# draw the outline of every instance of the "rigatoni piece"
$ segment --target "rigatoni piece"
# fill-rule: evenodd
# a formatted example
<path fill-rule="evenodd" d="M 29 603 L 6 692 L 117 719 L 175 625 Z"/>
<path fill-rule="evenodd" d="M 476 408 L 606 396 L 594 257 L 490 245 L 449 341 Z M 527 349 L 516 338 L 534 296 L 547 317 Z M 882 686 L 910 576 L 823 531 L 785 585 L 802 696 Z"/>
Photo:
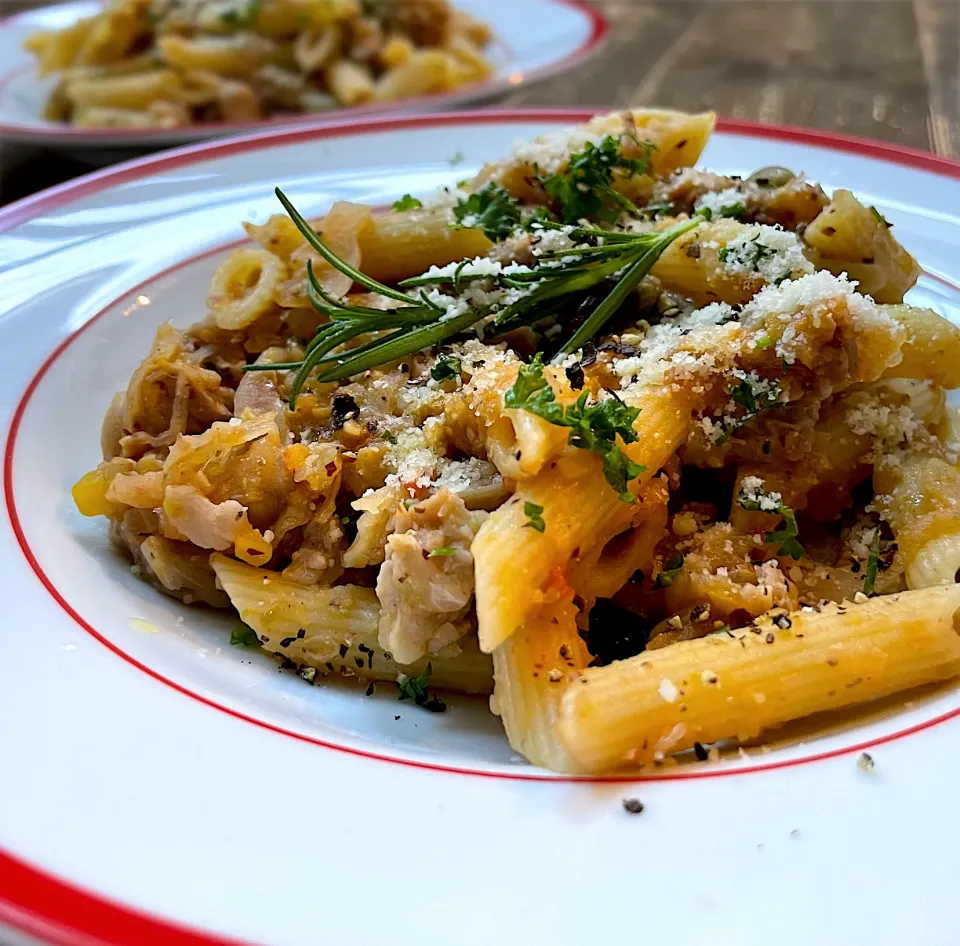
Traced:
<path fill-rule="evenodd" d="M 473 639 L 463 638 L 461 655 L 452 658 L 426 657 L 408 665 L 398 664 L 380 648 L 378 640 L 379 602 L 373 589 L 352 585 L 324 588 L 306 585 L 284 579 L 276 573 L 253 567 L 215 553 L 210 559 L 219 583 L 244 622 L 255 630 L 264 649 L 324 673 L 346 669 L 357 675 L 372 679 L 394 680 L 399 672 L 418 677 L 431 664 L 430 684 L 472 693 L 488 693 L 492 688 L 492 671 L 490 658 L 480 653 Z"/>
<path fill-rule="evenodd" d="M 819 712 L 854 705 L 960 674 L 960 585 L 877 597 L 861 605 L 826 605 L 821 612 L 807 610 L 760 619 L 754 627 L 680 643 L 604 667 L 587 669 L 567 690 L 561 702 L 557 726 L 560 740 L 579 772 L 600 772 L 650 761 L 693 747 L 694 743 L 709 744 L 728 739 L 747 740 L 789 721 Z"/>

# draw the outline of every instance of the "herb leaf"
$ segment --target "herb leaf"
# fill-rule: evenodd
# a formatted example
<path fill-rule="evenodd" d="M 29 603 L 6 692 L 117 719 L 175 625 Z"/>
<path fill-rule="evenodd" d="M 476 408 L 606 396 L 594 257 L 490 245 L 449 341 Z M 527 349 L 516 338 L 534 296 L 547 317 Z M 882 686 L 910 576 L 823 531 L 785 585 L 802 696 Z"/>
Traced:
<path fill-rule="evenodd" d="M 863 595 L 872 596 L 875 592 L 875 583 L 878 573 L 880 554 L 880 530 L 878 526 L 875 530 L 870 549 L 863 588 Z"/>
<path fill-rule="evenodd" d="M 232 630 L 230 640 L 230 645 L 247 646 L 245 647 L 259 646 L 260 641 L 256 631 L 244 623 L 240 623 Z"/>
<path fill-rule="evenodd" d="M 399 692 L 399 701 L 410 699 L 417 705 L 421 706 L 433 712 L 442 712 L 446 710 L 446 705 L 439 697 L 428 698 L 428 683 L 432 673 L 432 664 L 428 663 L 426 668 L 422 674 L 416 678 L 406 677 L 402 680 L 398 678 L 396 682 Z"/>
<path fill-rule="evenodd" d="M 419 200 L 408 193 L 393 203 L 392 208 L 394 211 L 401 212 L 422 208 L 423 203 Z"/>
<path fill-rule="evenodd" d="M 250 25 L 261 11 L 262 5 L 262 0 L 240 0 L 240 2 L 226 9 L 219 17 L 222 22 L 231 26 L 241 27 Z"/>
<path fill-rule="evenodd" d="M 441 546 L 430 551 L 428 556 L 429 558 L 450 556 L 455 554 L 459 549 L 453 546 Z"/>
<path fill-rule="evenodd" d="M 597 146 L 587 141 L 583 150 L 570 156 L 567 166 L 561 171 L 543 179 L 543 187 L 559 207 L 561 219 L 566 224 L 575 223 L 582 218 L 594 218 L 613 223 L 624 209 L 639 215 L 634 203 L 612 188 L 614 169 L 622 169 L 632 175 L 645 173 L 649 162 L 643 158 L 630 159 L 622 155 L 619 137 L 607 134 Z"/>
<path fill-rule="evenodd" d="M 431 378 L 438 382 L 459 377 L 462 371 L 462 360 L 458 357 L 446 355 L 445 354 L 440 356 L 430 372 Z"/>
<path fill-rule="evenodd" d="M 588 407 L 589 392 L 584 391 L 574 403 L 565 407 L 556 401 L 554 393 L 543 373 L 542 356 L 538 353 L 530 364 L 521 368 L 515 383 L 505 394 L 504 403 L 507 408 L 527 410 L 555 425 L 570 428 L 569 445 L 596 453 L 601 457 L 605 478 L 624 502 L 631 503 L 635 499 L 627 488 L 629 482 L 645 471 L 644 467 L 631 461 L 616 443 L 617 436 L 626 444 L 634 443 L 638 438 L 632 426 L 641 411 L 613 397 Z"/>
<path fill-rule="evenodd" d="M 667 561 L 657 576 L 656 583 L 658 587 L 670 587 L 675 579 L 682 569 L 684 558 L 682 554 L 678 553 L 674 553 Z"/>
<path fill-rule="evenodd" d="M 490 183 L 484 188 L 458 203 L 452 210 L 458 228 L 482 229 L 488 238 L 494 241 L 504 239 L 521 226 L 521 215 L 519 202 L 502 187 L 494 183 Z"/>
<path fill-rule="evenodd" d="M 524 513 L 528 520 L 527 525 L 531 528 L 540 533 L 545 533 L 545 522 L 542 515 L 545 508 L 530 501 L 525 501 L 524 506 Z"/>
<path fill-rule="evenodd" d="M 784 505 L 779 493 L 769 493 L 757 490 L 754 497 L 749 498 L 742 493 L 737 497 L 737 504 L 747 510 L 775 513 L 783 516 L 784 524 L 780 529 L 765 534 L 764 541 L 771 544 L 778 544 L 778 555 L 787 555 L 795 559 L 801 559 L 804 554 L 804 549 L 798 538 L 799 532 L 794 511 L 791 507 Z M 773 508 L 765 508 L 762 503 L 763 499 L 771 500 L 775 504 Z"/>

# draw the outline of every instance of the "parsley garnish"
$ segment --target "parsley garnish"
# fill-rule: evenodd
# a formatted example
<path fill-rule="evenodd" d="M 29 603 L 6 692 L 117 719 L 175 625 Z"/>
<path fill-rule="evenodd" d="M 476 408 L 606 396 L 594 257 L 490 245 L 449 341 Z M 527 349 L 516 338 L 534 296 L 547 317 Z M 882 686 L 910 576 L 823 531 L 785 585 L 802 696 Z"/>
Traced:
<path fill-rule="evenodd" d="M 484 188 L 458 203 L 453 209 L 456 227 L 482 229 L 488 238 L 494 241 L 504 239 L 521 226 L 521 216 L 519 203 L 505 189 L 494 183 L 490 183 Z"/>
<path fill-rule="evenodd" d="M 226 24 L 233 26 L 246 26 L 251 24 L 260 12 L 262 7 L 262 0 L 243 0 L 236 5 L 225 10 L 220 16 L 220 20 Z"/>
<path fill-rule="evenodd" d="M 767 543 L 779 545 L 778 555 L 788 555 L 795 559 L 803 558 L 804 550 L 802 545 L 798 540 L 799 532 L 794 512 L 792 508 L 783 504 L 778 494 L 771 494 L 757 491 L 757 499 L 748 499 L 741 493 L 736 502 L 743 508 L 750 511 L 760 511 L 776 513 L 783 516 L 784 523 L 781 529 L 765 534 L 764 539 Z M 772 509 L 764 509 L 760 501 L 764 497 L 773 500 L 777 505 Z"/>
<path fill-rule="evenodd" d="M 759 242 L 759 238 L 743 243 L 737 258 L 733 261 L 758 272 L 760 263 L 765 259 L 775 256 L 777 251 Z M 721 262 L 726 264 L 734 250 L 733 247 L 726 246 L 721 249 L 718 255 Z"/>
<path fill-rule="evenodd" d="M 769 387 L 764 389 L 760 382 L 764 379 L 752 379 L 748 377 L 742 380 L 740 384 L 730 388 L 731 399 L 737 404 L 743 407 L 747 415 L 743 420 L 747 420 L 761 411 L 774 406 L 778 403 L 780 394 L 780 386 L 774 381 L 769 382 Z"/>
<path fill-rule="evenodd" d="M 880 529 L 876 528 L 872 542 L 868 560 L 863 588 L 863 593 L 868 596 L 875 594 L 875 583 L 878 571 L 880 556 Z"/>
<path fill-rule="evenodd" d="M 570 224 L 584 218 L 594 218 L 609 222 L 615 221 L 624 209 L 634 214 L 640 214 L 635 205 L 612 187 L 614 169 L 621 169 L 632 174 L 644 174 L 649 166 L 646 158 L 630 159 L 621 154 L 619 138 L 607 134 L 597 146 L 587 142 L 583 150 L 571 155 L 566 168 L 542 180 L 544 188 L 559 206 L 562 222 Z"/>
<path fill-rule="evenodd" d="M 401 212 L 422 208 L 422 202 L 408 193 L 394 203 L 392 207 L 394 211 Z"/>
<path fill-rule="evenodd" d="M 721 217 L 740 218 L 746 213 L 746 205 L 741 201 L 736 201 L 731 204 L 721 205 L 717 214 Z M 714 212 L 709 206 L 701 206 L 697 208 L 699 213 L 708 221 L 713 219 Z M 722 255 L 723 251 L 721 251 L 721 259 L 725 258 Z"/>
<path fill-rule="evenodd" d="M 767 350 L 775 344 L 774 339 L 769 336 L 765 335 L 755 339 L 755 349 L 761 351 Z"/>
<path fill-rule="evenodd" d="M 432 671 L 432 664 L 428 663 L 426 668 L 420 676 L 415 678 L 407 677 L 403 679 L 398 678 L 396 682 L 399 692 L 399 700 L 413 700 L 416 705 L 421 706 L 433 712 L 442 712 L 446 710 L 446 704 L 437 697 L 428 699 L 428 684 Z"/>
<path fill-rule="evenodd" d="M 397 444 L 397 438 L 395 434 L 388 430 L 384 430 L 386 431 L 382 431 L 380 435 L 383 440 L 391 444 Z"/>
<path fill-rule="evenodd" d="M 657 576 L 656 583 L 658 587 L 670 587 L 675 579 L 682 569 L 684 558 L 682 554 L 678 553 L 674 553 L 667 561 Z"/>
<path fill-rule="evenodd" d="M 632 462 L 615 442 L 618 435 L 626 445 L 638 440 L 632 425 L 641 411 L 613 397 L 588 407 L 589 392 L 584 391 L 574 404 L 565 407 L 556 401 L 554 393 L 544 375 L 542 358 L 539 352 L 530 365 L 522 366 L 514 384 L 505 394 L 504 403 L 507 408 L 527 410 L 555 425 L 570 428 L 568 441 L 572 446 L 600 454 L 606 480 L 617 492 L 622 501 L 632 503 L 634 498 L 627 488 L 628 482 L 645 471 L 645 467 Z"/>
<path fill-rule="evenodd" d="M 446 380 L 455 378 L 460 376 L 462 369 L 462 360 L 458 357 L 445 355 L 441 355 L 431 370 L 430 375 L 433 380 L 440 382 Z"/>
<path fill-rule="evenodd" d="M 255 630 L 245 624 L 241 623 L 232 630 L 229 644 L 249 647 L 256 646 L 260 644 L 259 638 Z"/>
<path fill-rule="evenodd" d="M 545 508 L 527 500 L 524 504 L 524 513 L 528 520 L 527 525 L 531 528 L 540 533 L 545 533 L 545 522 L 542 515 Z"/>
<path fill-rule="evenodd" d="M 458 551 L 458 547 L 448 546 L 441 546 L 443 547 L 438 547 L 430 551 L 428 556 L 429 558 L 450 556 L 454 554 Z"/>

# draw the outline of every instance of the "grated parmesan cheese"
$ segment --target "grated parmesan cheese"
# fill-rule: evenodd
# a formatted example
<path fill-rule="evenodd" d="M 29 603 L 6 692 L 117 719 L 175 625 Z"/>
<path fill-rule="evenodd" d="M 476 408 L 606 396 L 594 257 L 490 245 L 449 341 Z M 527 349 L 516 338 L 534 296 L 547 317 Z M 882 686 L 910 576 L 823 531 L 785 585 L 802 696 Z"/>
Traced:
<path fill-rule="evenodd" d="M 738 235 L 728 242 L 721 252 L 721 269 L 730 274 L 750 276 L 759 275 L 769 284 L 775 284 L 795 275 L 813 273 L 814 268 L 803 252 L 801 243 L 797 235 L 778 226 L 754 224 L 746 227 Z"/>
<path fill-rule="evenodd" d="M 718 192 L 708 192 L 702 195 L 696 202 L 694 206 L 695 211 L 708 211 L 710 215 L 708 219 L 712 220 L 722 217 L 733 217 L 738 216 L 745 211 L 745 196 L 734 186 Z"/>

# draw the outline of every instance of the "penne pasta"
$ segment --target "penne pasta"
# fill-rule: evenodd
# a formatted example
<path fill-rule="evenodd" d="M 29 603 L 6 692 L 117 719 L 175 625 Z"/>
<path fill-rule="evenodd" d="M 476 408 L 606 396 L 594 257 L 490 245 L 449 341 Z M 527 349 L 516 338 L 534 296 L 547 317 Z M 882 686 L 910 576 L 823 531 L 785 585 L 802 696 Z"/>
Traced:
<path fill-rule="evenodd" d="M 489 693 L 492 687 L 491 660 L 467 640 L 461 654 L 455 657 L 427 657 L 408 665 L 399 665 L 380 646 L 378 641 L 379 603 L 373 589 L 348 585 L 326 588 L 307 586 L 281 578 L 274 574 L 216 554 L 210 559 L 218 581 L 245 623 L 256 631 L 262 647 L 299 665 L 313 668 L 322 675 L 346 670 L 349 674 L 377 680 L 395 680 L 399 673 L 419 677 L 430 663 L 432 670 L 430 678 L 433 685 L 475 693 Z"/>
<path fill-rule="evenodd" d="M 586 669 L 565 692 L 556 721 L 560 742 L 580 771 L 595 772 L 653 761 L 699 744 L 707 745 L 730 739 L 749 740 L 792 719 L 861 703 L 904 690 L 953 677 L 960 672 L 960 587 L 951 586 L 882 597 L 860 605 L 828 604 L 818 613 L 812 609 L 759 619 L 750 629 L 723 632 L 695 641 L 687 641 L 603 667 Z"/>
<path fill-rule="evenodd" d="M 402 693 L 431 710 L 428 685 L 489 694 L 511 746 L 534 764 L 576 774 L 620 771 L 708 744 L 757 738 L 792 720 L 862 703 L 960 675 L 960 411 L 947 407 L 947 389 L 960 386 L 960 331 L 934 311 L 901 304 L 917 268 L 879 216 L 842 190 L 830 202 L 818 185 L 779 167 L 740 180 L 690 168 L 709 136 L 714 116 L 638 110 L 600 116 L 580 128 L 517 144 L 509 156 L 430 198 L 402 195 L 389 213 L 341 200 L 312 226 L 278 190 L 285 213 L 245 227 L 251 243 L 232 252 L 212 274 L 205 319 L 185 330 L 164 324 L 126 389 L 111 400 L 101 431 L 102 462 L 74 485 L 73 498 L 82 515 L 108 517 L 111 537 L 146 580 L 183 601 L 233 608 L 264 647 L 309 680 L 330 675 L 399 681 Z M 240 120 L 323 87 L 348 100 L 450 86 L 482 70 L 483 28 L 462 17 L 412 19 L 406 4 L 361 11 L 351 0 L 264 0 L 239 24 L 204 5 L 193 30 L 183 9 L 160 32 L 177 50 L 230 59 L 133 71 L 75 63 L 54 103 L 78 120 L 177 122 L 205 108 Z M 310 26 L 283 26 L 296 8 Z"/>

